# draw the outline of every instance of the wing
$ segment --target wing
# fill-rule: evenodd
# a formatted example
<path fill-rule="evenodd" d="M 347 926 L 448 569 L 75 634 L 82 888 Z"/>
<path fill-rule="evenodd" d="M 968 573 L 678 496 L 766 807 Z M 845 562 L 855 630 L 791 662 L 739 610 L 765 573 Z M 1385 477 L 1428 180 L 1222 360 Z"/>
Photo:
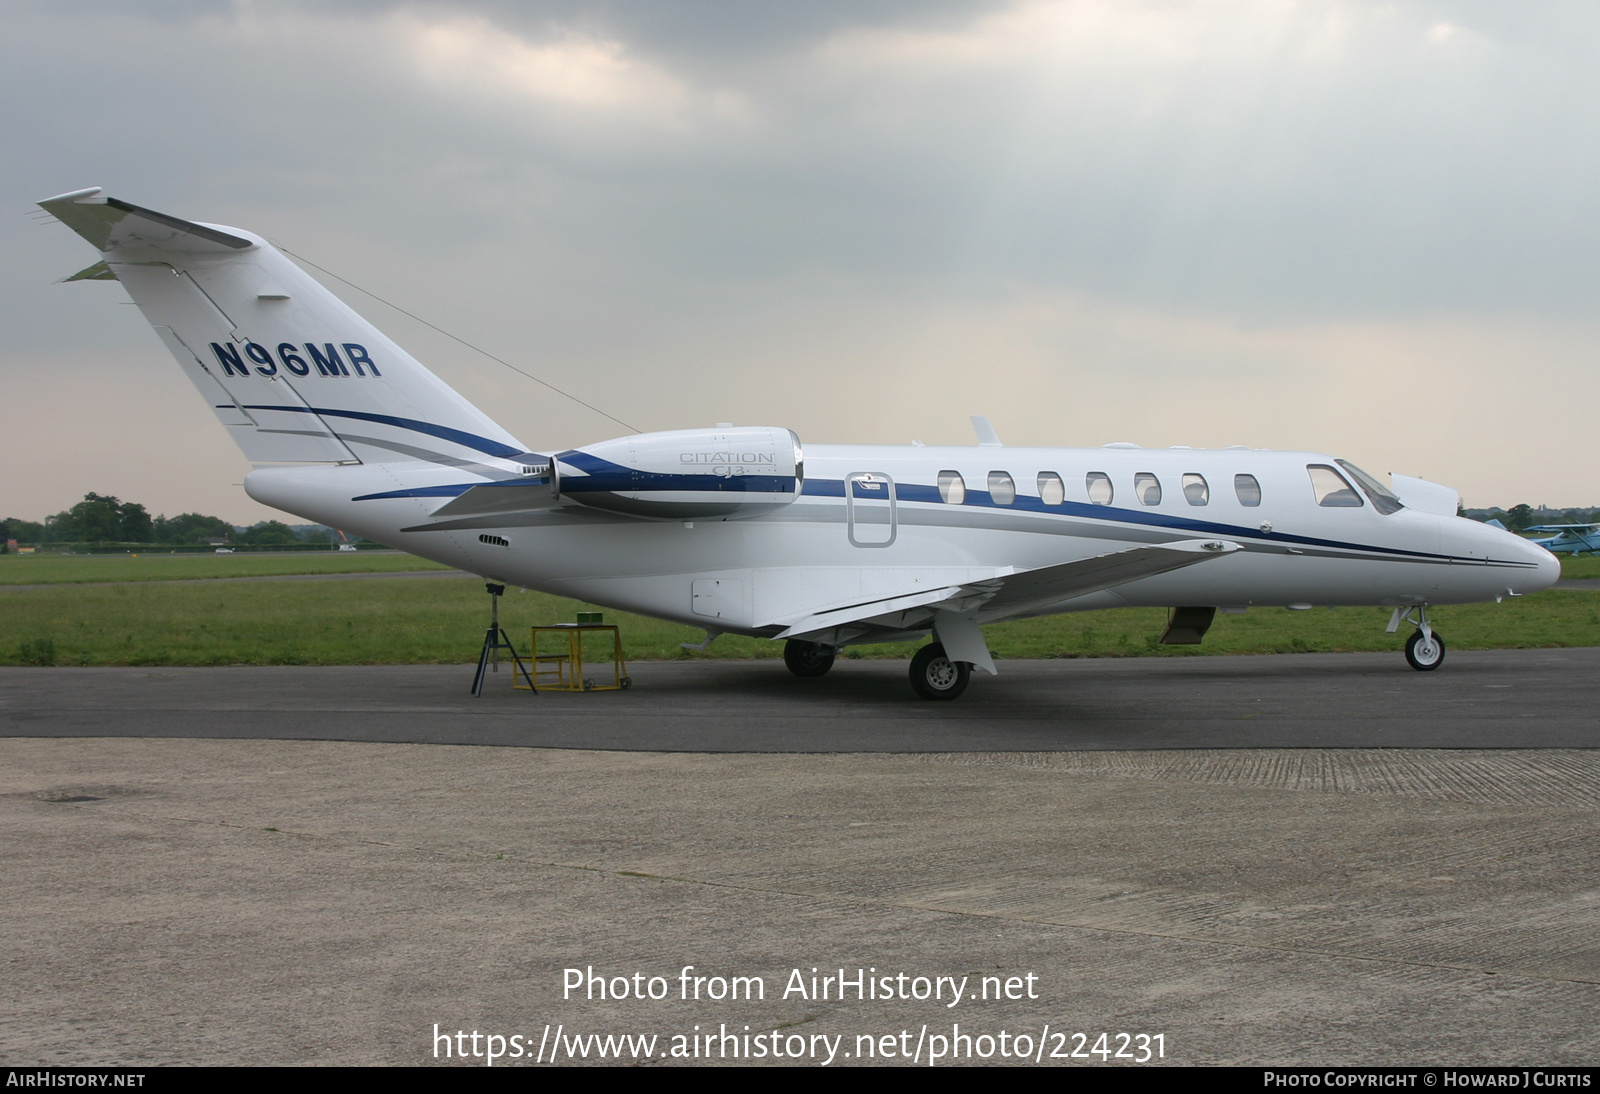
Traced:
<path fill-rule="evenodd" d="M 896 632 L 924 630 L 943 616 L 959 616 L 972 622 L 991 621 L 1217 558 L 1242 550 L 1237 543 L 1209 540 L 1187 540 L 1164 544 L 1144 546 L 1056 565 L 948 586 L 873 599 L 791 619 L 768 621 L 787 626 L 776 638 L 805 638 L 813 641 L 838 642 L 873 631 Z M 945 628 L 940 628 L 941 639 L 946 638 Z"/>

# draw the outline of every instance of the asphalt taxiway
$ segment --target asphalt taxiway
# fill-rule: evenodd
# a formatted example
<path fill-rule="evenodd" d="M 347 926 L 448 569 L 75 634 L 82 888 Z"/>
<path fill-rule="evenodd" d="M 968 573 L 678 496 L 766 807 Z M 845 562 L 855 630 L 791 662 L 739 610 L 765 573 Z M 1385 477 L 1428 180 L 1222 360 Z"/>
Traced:
<path fill-rule="evenodd" d="M 824 679 L 796 680 L 777 661 L 644 663 L 631 666 L 633 689 L 585 694 L 513 691 L 509 666 L 490 676 L 481 698 L 470 696 L 471 666 L 0 669 L 0 736 L 108 736 L 325 740 L 700 752 L 901 752 L 1285 747 L 1578 748 L 1600 746 L 1600 710 L 1594 700 L 1594 681 L 1600 678 L 1600 649 L 1452 651 L 1444 668 L 1422 674 L 1409 669 L 1399 654 L 1328 654 L 1001 662 L 998 678 L 976 674 L 966 694 L 954 702 L 928 702 L 912 695 L 903 662 L 841 659 Z"/>

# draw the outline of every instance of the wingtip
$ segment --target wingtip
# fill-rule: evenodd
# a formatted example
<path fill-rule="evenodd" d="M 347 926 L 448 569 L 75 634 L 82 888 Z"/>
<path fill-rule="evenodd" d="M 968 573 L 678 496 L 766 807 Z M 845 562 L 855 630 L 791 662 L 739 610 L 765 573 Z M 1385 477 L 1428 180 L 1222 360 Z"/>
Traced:
<path fill-rule="evenodd" d="M 84 203 L 103 194 L 103 188 L 96 186 L 65 193 L 36 202 L 39 206 L 48 208 L 50 205 L 66 203 Z"/>

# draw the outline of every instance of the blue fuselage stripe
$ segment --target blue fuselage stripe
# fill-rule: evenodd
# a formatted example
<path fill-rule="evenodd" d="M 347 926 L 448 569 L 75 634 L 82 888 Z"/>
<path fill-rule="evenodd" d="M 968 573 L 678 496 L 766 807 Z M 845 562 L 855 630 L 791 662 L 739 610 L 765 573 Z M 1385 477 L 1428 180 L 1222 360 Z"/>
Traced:
<path fill-rule="evenodd" d="M 385 424 L 446 440 L 494 457 L 513 458 L 527 454 L 522 449 L 460 430 L 418 420 L 387 415 L 327 408 L 275 405 L 247 405 L 243 409 L 252 410 L 314 414 L 323 417 L 336 417 Z"/>

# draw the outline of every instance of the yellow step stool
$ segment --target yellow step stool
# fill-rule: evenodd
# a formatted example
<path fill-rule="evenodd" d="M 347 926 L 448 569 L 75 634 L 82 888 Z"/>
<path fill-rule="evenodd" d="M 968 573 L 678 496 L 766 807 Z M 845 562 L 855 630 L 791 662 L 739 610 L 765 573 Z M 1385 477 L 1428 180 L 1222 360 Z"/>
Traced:
<path fill-rule="evenodd" d="M 618 626 L 605 624 L 595 621 L 531 627 L 533 673 L 537 689 L 544 690 L 580 692 L 628 689 L 632 684 L 628 675 Z M 585 675 L 584 637 L 596 632 L 610 632 L 613 682 L 604 685 Z M 542 636 L 547 649 L 556 644 L 549 639 L 551 635 L 560 636 L 564 641 L 564 652 L 558 645 L 553 652 L 541 652 Z M 514 686 L 527 691 L 527 686 L 514 680 Z"/>

